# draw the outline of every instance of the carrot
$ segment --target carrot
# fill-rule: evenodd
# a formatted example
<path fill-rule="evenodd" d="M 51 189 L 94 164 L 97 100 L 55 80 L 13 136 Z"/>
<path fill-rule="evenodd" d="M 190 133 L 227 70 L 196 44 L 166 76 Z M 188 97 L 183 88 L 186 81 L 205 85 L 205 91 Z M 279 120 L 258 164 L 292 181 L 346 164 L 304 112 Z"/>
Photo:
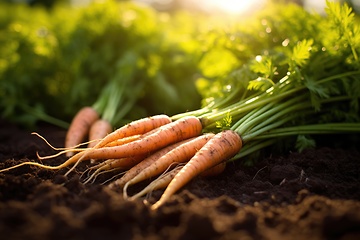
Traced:
<path fill-rule="evenodd" d="M 99 119 L 93 123 L 90 128 L 89 133 L 89 141 L 88 148 L 92 148 L 93 147 L 102 139 L 110 133 L 112 132 L 112 126 L 109 121 L 108 121 L 104 119 Z"/>
<path fill-rule="evenodd" d="M 108 143 L 103 147 L 106 147 L 119 146 L 130 142 L 144 138 L 149 135 L 153 134 L 161 129 L 160 128 L 160 127 L 153 129 L 143 134 L 132 135 L 132 136 L 120 138 Z"/>
<path fill-rule="evenodd" d="M 173 121 L 167 116 L 165 115 L 157 115 L 155 116 L 149 117 L 137 120 L 130 123 L 116 130 L 109 134 L 104 138 L 97 144 L 93 147 L 96 148 L 100 148 L 113 141 L 117 139 L 119 139 L 139 134 L 143 134 L 164 125 L 169 123 Z"/>
<path fill-rule="evenodd" d="M 128 186 L 132 185 L 139 182 L 153 177 L 162 173 L 170 166 L 174 163 L 182 163 L 188 161 L 202 147 L 215 135 L 211 133 L 209 133 L 191 139 L 191 140 L 181 144 L 173 149 L 162 156 L 149 166 L 143 170 L 129 181 L 125 185 L 123 189 L 125 199 L 127 195 L 126 192 Z"/>
<path fill-rule="evenodd" d="M 118 139 L 124 138 L 140 134 L 143 134 L 156 129 L 171 122 L 172 121 L 168 116 L 164 115 L 158 115 L 149 117 L 137 120 L 130 123 L 120 128 L 109 134 L 105 137 L 92 148 L 95 149 L 99 149 L 114 141 Z M 89 159 L 86 155 L 90 152 L 86 151 L 83 155 L 75 155 L 82 158 L 68 159 L 68 165 L 77 162 L 81 159 Z M 65 175 L 68 175 L 69 171 L 70 173 L 76 165 L 68 171 Z M 120 158 L 115 156 L 116 157 L 108 157 L 111 158 Z M 94 162 L 94 160 L 91 161 Z M 137 154 L 132 154 L 135 155 Z"/>
<path fill-rule="evenodd" d="M 115 168 L 122 169 L 129 169 L 137 164 L 142 161 L 145 157 L 145 155 L 139 155 L 135 156 L 129 157 L 117 159 L 110 159 L 106 161 L 106 169 L 111 169 Z"/>
<path fill-rule="evenodd" d="M 105 159 L 129 157 L 138 155 L 147 154 L 179 141 L 200 135 L 202 130 L 202 125 L 199 119 L 195 117 L 189 116 L 190 117 L 185 117 L 160 127 L 159 130 L 147 136 L 120 146 L 98 148 L 94 149 L 95 147 L 78 153 L 70 158 L 65 162 L 56 166 L 49 166 L 33 162 L 25 162 L 15 166 L 0 170 L 0 172 L 6 171 L 25 165 L 31 165 L 44 168 L 45 169 L 57 170 L 68 166 L 75 163 L 74 168 L 77 163 L 83 160 L 94 159 Z M 67 175 L 73 168 L 66 173 Z"/>
<path fill-rule="evenodd" d="M 103 147 L 110 147 L 123 145 L 130 142 L 140 139 L 140 137 L 143 135 L 138 134 L 136 135 L 131 136 L 118 139 L 114 140 L 115 141 L 110 142 Z"/>
<path fill-rule="evenodd" d="M 196 136 L 200 135 L 202 130 L 202 126 L 200 121 L 197 117 L 188 116 L 190 117 L 185 117 L 174 122 L 161 126 L 159 130 L 147 136 L 120 146 L 109 147 L 92 149 L 87 150 L 78 154 L 74 156 L 75 158 L 67 160 L 71 163 L 75 162 L 80 159 L 77 156 L 82 154 L 87 155 L 81 160 L 92 159 L 100 159 L 119 158 L 132 156 L 136 155 L 145 154 L 155 151 L 173 143 Z"/>
<path fill-rule="evenodd" d="M 149 184 L 142 190 L 131 197 L 128 199 L 133 200 L 134 200 L 138 198 L 155 190 L 166 188 L 174 177 L 181 169 L 184 166 L 181 164 L 176 167 L 168 172 L 164 173 L 154 180 Z"/>
<path fill-rule="evenodd" d="M 154 210 L 158 208 L 162 205 L 177 191 L 192 179 L 204 171 L 232 157 L 237 154 L 240 150 L 242 146 L 242 140 L 239 135 L 235 132 L 230 130 L 225 130 L 217 134 L 204 145 L 189 161 L 174 178 L 170 183 L 159 200 L 151 207 Z"/>
<path fill-rule="evenodd" d="M 111 170 L 125 170 L 129 169 L 137 164 L 142 161 L 145 157 L 144 155 L 140 155 L 136 156 L 118 159 L 109 159 L 92 167 L 88 169 L 92 170 L 96 169 L 94 173 L 93 173 L 88 177 L 84 183 L 85 184 L 89 182 L 93 179 L 94 179 L 103 172 L 105 172 Z"/>
<path fill-rule="evenodd" d="M 84 139 L 88 133 L 91 125 L 97 120 L 99 119 L 99 116 L 97 112 L 92 107 L 88 107 L 88 106 L 83 108 L 76 114 L 71 123 L 66 135 L 65 144 L 65 148 L 70 148 L 75 146 L 81 143 Z M 69 157 L 73 155 L 73 152 L 68 152 L 65 154 Z"/>
<path fill-rule="evenodd" d="M 101 144 L 97 143 L 93 148 L 109 147 L 119 146 L 143 138 L 148 135 L 153 133 L 158 130 L 160 125 L 164 125 L 171 120 L 165 115 L 159 115 L 150 117 L 138 120 L 128 124 L 112 133 L 108 134 L 106 137 L 101 140 L 102 142 Z M 46 159 L 55 157 L 67 152 L 71 151 L 72 152 L 81 152 L 87 149 L 76 150 L 78 149 L 66 149 L 63 151 L 51 156 L 42 157 L 40 158 Z M 141 127 L 137 125 L 142 124 L 149 125 L 142 128 L 146 130 L 141 131 Z M 126 133 L 125 130 L 132 130 L 132 133 Z M 153 124 L 154 129 L 151 129 L 149 124 Z M 97 140 L 91 140 L 88 145 L 92 142 Z M 135 134 L 138 130 L 139 134 Z M 116 138 L 117 136 L 122 138 Z M 146 132 L 143 134 L 140 133 Z"/>
<path fill-rule="evenodd" d="M 138 198 L 155 190 L 162 189 L 167 187 L 171 181 L 181 169 L 184 165 L 180 164 L 173 169 L 160 175 L 159 177 L 154 180 L 149 184 L 142 190 L 129 198 L 130 200 L 134 200 Z M 221 173 L 225 170 L 226 165 L 226 161 L 221 163 L 211 168 L 206 170 L 202 173 L 201 172 L 200 176 L 205 177 L 215 176 Z"/>
<path fill-rule="evenodd" d="M 104 119 L 99 119 L 93 123 L 90 128 L 89 133 L 89 141 L 88 148 L 92 148 L 93 147 L 106 136 L 110 133 L 112 132 L 112 126 L 109 121 L 108 121 Z M 94 163 L 94 160 L 91 160 L 91 163 Z"/>
<path fill-rule="evenodd" d="M 226 161 L 225 161 L 223 162 L 222 162 L 213 167 L 210 168 L 206 170 L 199 175 L 202 177 L 211 177 L 216 176 L 220 174 L 225 170 L 226 166 Z"/>
<path fill-rule="evenodd" d="M 137 175 L 144 169 L 151 165 L 152 164 L 162 156 L 164 155 L 173 149 L 179 146 L 185 142 L 191 140 L 187 139 L 180 142 L 178 142 L 163 148 L 157 151 L 146 158 L 133 167 L 128 170 L 122 177 L 109 185 L 110 188 L 121 188 L 129 181 Z"/>
<path fill-rule="evenodd" d="M 156 116 L 144 118 L 139 120 L 134 121 L 105 136 L 96 144 L 89 146 L 95 148 L 100 148 L 106 146 L 118 146 L 139 139 L 141 136 L 141 134 L 150 133 L 155 130 L 160 126 L 164 125 L 172 121 L 168 116 L 164 115 L 156 115 Z M 96 161 L 92 158 L 91 162 L 93 163 Z"/>

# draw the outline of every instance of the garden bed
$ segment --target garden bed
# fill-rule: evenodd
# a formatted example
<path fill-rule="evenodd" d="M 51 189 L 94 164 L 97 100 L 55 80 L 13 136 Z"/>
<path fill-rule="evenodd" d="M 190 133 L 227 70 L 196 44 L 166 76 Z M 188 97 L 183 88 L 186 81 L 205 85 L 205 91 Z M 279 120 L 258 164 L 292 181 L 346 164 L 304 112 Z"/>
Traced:
<path fill-rule="evenodd" d="M 335 147 L 324 144 L 312 150 L 307 150 L 301 153 L 291 153 L 280 155 L 266 155 L 253 167 L 245 167 L 239 163 L 229 163 L 224 174 L 210 179 L 196 178 L 179 192 L 165 205 L 156 211 L 151 211 L 143 201 L 130 202 L 123 199 L 121 193 L 109 189 L 101 184 L 102 178 L 90 185 L 83 185 L 79 178 L 84 165 L 67 178 L 63 176 L 67 169 L 56 171 L 44 170 L 34 167 L 26 166 L 0 174 L 0 235 L 10 239 L 184 239 L 249 239 L 247 237 L 254 239 L 360 239 L 360 153 L 355 148 Z M 29 132 L 1 120 L 0 129 L 0 169 L 27 160 L 37 161 L 36 152 L 43 156 L 54 152 L 44 142 Z M 55 146 L 62 146 L 66 131 L 49 125 L 41 125 L 37 131 Z M 153 202 L 160 197 L 162 191 L 156 191 L 148 198 L 148 202 Z M 64 156 L 53 160 L 43 160 L 55 166 L 55 161 L 64 161 Z"/>

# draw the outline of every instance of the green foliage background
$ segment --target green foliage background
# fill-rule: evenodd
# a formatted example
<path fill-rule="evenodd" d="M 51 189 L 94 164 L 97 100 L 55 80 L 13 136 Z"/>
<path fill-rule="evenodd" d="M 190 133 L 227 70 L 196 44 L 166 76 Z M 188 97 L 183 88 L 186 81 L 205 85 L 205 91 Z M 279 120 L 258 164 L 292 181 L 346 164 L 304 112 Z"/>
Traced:
<path fill-rule="evenodd" d="M 326 86 L 326 90 L 314 85 L 312 80 L 326 77 L 343 72 L 360 69 L 358 56 L 360 45 L 358 19 L 349 8 L 340 8 L 340 4 L 323 16 L 306 11 L 300 6 L 271 0 L 264 10 L 250 16 L 229 18 L 182 11 L 175 11 L 170 13 L 158 12 L 151 8 L 132 4 L 126 1 L 118 2 L 108 0 L 81 7 L 57 4 L 49 9 L 16 4 L 0 4 L 0 109 L 3 118 L 32 127 L 39 119 L 65 126 L 82 106 L 95 104 L 108 105 L 101 94 L 103 89 L 112 87 L 111 83 L 125 80 L 124 71 L 131 80 L 126 81 L 123 102 L 114 109 L 120 112 L 123 105 L 130 101 L 136 101 L 129 112 L 113 124 L 120 125 L 124 122 L 159 113 L 172 115 L 189 111 L 213 104 L 220 110 L 225 106 L 258 92 L 264 91 L 288 74 L 297 79 L 309 89 L 314 107 L 319 108 L 319 99 L 328 97 L 338 90 L 343 91 L 353 98 L 353 110 L 337 108 L 337 112 L 321 118 L 331 118 L 336 115 L 340 118 L 358 118 L 359 80 L 344 79 L 344 86 Z"/>
<path fill-rule="evenodd" d="M 195 29 L 189 24 L 184 26 L 179 21 L 186 23 L 188 16 L 184 15 L 178 19 L 167 14 L 160 14 L 151 9 L 126 2 L 103 1 L 82 7 L 73 7 L 66 5 L 57 5 L 50 9 L 16 4 L 0 4 L 0 108 L 3 118 L 31 127 L 39 120 L 53 121 L 48 116 L 68 122 L 82 106 L 93 104 L 106 84 L 110 82 L 119 70 L 118 65 L 124 55 L 131 51 L 137 56 L 135 73 L 132 80 L 136 84 L 144 84 L 143 88 L 135 93 L 131 87 L 127 87 L 126 93 L 137 102 L 132 110 L 124 117 L 124 121 L 160 113 L 172 114 L 197 108 L 200 102 L 200 96 L 195 87 L 194 76 L 197 71 L 197 61 L 200 56 L 194 40 L 189 37 Z M 52 121 L 60 125 L 67 126 L 64 122 Z"/>

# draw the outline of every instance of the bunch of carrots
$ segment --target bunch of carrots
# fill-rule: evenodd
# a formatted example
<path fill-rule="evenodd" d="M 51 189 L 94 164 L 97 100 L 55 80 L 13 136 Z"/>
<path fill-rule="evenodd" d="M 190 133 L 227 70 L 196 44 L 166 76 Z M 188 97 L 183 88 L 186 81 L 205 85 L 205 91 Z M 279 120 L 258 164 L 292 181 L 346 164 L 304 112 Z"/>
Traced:
<path fill-rule="evenodd" d="M 296 137 L 296 147 L 300 150 L 316 144 L 310 135 L 319 134 L 360 133 L 359 101 L 360 95 L 360 67 L 358 55 L 360 43 L 356 38 L 360 31 L 352 24 L 353 18 L 350 8 L 346 5 L 328 2 L 327 7 L 328 18 L 339 25 L 333 24 L 332 37 L 327 36 L 319 29 L 318 39 L 304 39 L 288 46 L 285 51 L 281 48 L 274 48 L 271 53 L 267 52 L 256 57 L 231 73 L 226 80 L 228 86 L 225 95 L 218 97 L 212 96 L 201 109 L 172 116 L 158 115 L 133 121 L 98 139 L 92 147 L 80 148 L 82 140 L 74 141 L 55 155 L 38 157 L 44 159 L 55 157 L 65 153 L 75 153 L 65 162 L 56 166 L 49 166 L 34 162 L 25 162 L 15 166 L 0 170 L 2 172 L 25 165 L 31 165 L 54 170 L 72 166 L 66 174 L 70 173 L 81 162 L 91 160 L 92 164 L 87 170 L 94 172 L 88 175 L 85 182 L 90 184 L 101 173 L 115 171 L 124 173 L 121 177 L 112 181 L 108 187 L 122 189 L 124 198 L 134 200 L 156 189 L 166 188 L 162 196 L 151 208 L 156 209 L 163 205 L 172 195 L 197 176 L 210 176 L 221 173 L 225 168 L 227 162 L 240 159 L 290 137 Z M 71 137 L 83 136 L 75 132 L 87 132 L 89 127 L 96 121 L 97 115 L 90 117 L 92 111 L 87 108 L 74 118 L 66 140 L 70 141 Z M 154 179 L 143 190 L 132 196 L 128 196 L 128 187 L 149 179 Z M 351 33 L 345 36 L 340 29 L 346 29 Z M 338 45 L 339 41 L 347 43 Z M 326 24 L 317 23 L 322 27 Z M 324 34 L 327 38 L 321 38 Z"/>

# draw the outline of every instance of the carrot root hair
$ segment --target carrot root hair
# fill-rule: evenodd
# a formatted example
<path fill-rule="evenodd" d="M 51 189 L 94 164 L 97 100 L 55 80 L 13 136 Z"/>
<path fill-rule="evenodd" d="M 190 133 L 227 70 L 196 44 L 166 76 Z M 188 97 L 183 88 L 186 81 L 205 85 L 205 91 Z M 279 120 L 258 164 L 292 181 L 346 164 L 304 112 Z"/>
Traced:
<path fill-rule="evenodd" d="M 37 154 L 37 158 L 41 160 L 53 158 L 59 156 L 68 152 L 80 152 L 85 150 L 88 148 L 83 148 L 79 149 L 79 147 L 80 147 L 89 143 L 90 142 L 87 142 L 81 143 L 75 146 L 67 148 L 63 147 L 62 148 L 56 147 L 55 147 L 48 142 L 45 138 L 38 133 L 34 132 L 31 133 L 31 134 L 36 136 L 43 140 L 50 148 L 56 151 L 60 151 L 61 152 L 52 155 L 44 156 L 40 156 L 37 151 L 36 156 Z"/>

